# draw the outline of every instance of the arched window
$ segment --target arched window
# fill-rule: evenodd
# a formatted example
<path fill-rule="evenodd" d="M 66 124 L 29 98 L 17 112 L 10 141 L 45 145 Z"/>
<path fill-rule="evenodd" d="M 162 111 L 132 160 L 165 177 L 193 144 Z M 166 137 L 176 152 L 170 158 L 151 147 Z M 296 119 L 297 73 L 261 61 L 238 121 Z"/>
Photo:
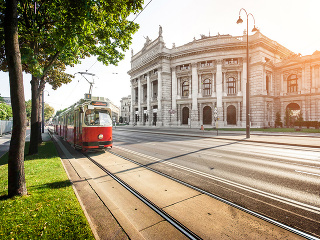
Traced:
<path fill-rule="evenodd" d="M 187 97 L 189 96 L 189 82 L 188 81 L 184 81 L 182 85 L 182 96 Z"/>
<path fill-rule="evenodd" d="M 297 92 L 298 88 L 298 79 L 296 74 L 293 74 L 289 76 L 287 80 L 287 91 L 288 93 L 293 92 Z"/>
<path fill-rule="evenodd" d="M 236 94 L 236 79 L 233 77 L 229 77 L 227 80 L 228 95 L 229 94 Z"/>
<path fill-rule="evenodd" d="M 211 80 L 209 79 L 205 79 L 203 82 L 203 95 L 206 96 L 210 96 L 211 94 L 211 85 L 212 87 Z"/>

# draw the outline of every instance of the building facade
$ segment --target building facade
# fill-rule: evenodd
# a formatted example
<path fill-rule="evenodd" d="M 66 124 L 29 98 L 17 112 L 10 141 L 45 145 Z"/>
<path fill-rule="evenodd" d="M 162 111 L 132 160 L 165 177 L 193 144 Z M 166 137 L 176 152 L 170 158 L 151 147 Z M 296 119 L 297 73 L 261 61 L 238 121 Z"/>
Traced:
<path fill-rule="evenodd" d="M 130 124 L 153 126 L 188 126 L 197 128 L 202 125 L 224 127 L 245 127 L 247 66 L 246 51 L 246 34 L 242 36 L 221 35 L 213 36 L 203 36 L 177 48 L 174 44 L 171 49 L 166 47 L 162 35 L 162 30 L 160 26 L 158 38 L 152 41 L 147 37 L 143 48 L 136 54 L 132 53 L 131 68 L 128 73 L 131 79 L 131 107 Z M 258 32 L 249 37 L 249 73 L 250 95 L 250 121 L 251 127 L 268 127 L 274 125 L 276 113 L 280 113 L 283 120 L 286 109 L 301 110 L 304 120 L 320 120 L 319 106 L 320 102 L 320 86 L 319 72 L 320 56 L 318 51 L 312 55 L 302 57 Z"/>
<path fill-rule="evenodd" d="M 122 123 L 129 123 L 130 121 L 131 104 L 131 97 L 130 95 L 126 97 L 123 97 L 120 101 L 121 105 L 120 110 L 120 115 L 122 118 Z"/>

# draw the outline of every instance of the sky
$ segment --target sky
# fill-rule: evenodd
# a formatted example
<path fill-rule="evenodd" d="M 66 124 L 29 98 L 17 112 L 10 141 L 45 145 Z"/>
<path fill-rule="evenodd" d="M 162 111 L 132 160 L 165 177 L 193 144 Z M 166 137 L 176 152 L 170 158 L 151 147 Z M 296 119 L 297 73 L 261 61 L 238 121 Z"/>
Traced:
<path fill-rule="evenodd" d="M 105 66 L 97 61 L 95 57 L 84 59 L 81 64 L 67 68 L 67 73 L 76 75 L 71 83 L 65 85 L 54 91 L 49 84 L 46 85 L 44 101 L 57 110 L 63 109 L 73 104 L 89 92 L 90 84 L 77 72 L 88 72 L 96 75 L 92 78 L 89 74 L 85 76 L 90 82 L 94 81 L 92 96 L 108 97 L 114 104 L 120 107 L 120 99 L 131 94 L 130 87 L 130 76 L 126 73 L 130 70 L 131 48 L 135 54 L 141 50 L 145 42 L 145 37 L 155 40 L 158 36 L 160 24 L 162 27 L 164 40 L 167 48 L 171 49 L 174 42 L 177 47 L 192 41 L 194 38 L 199 39 L 201 34 L 213 36 L 220 34 L 229 34 L 233 36 L 242 36 L 246 26 L 246 17 L 245 12 L 241 10 L 241 17 L 245 21 L 241 24 L 236 24 L 240 9 L 243 8 L 254 16 L 256 26 L 261 33 L 292 51 L 304 55 L 309 55 L 320 48 L 320 33 L 319 29 L 320 23 L 318 12 L 320 8 L 320 0 L 314 0 L 213 0 L 150 0 L 145 0 L 145 8 L 135 20 L 140 26 L 139 30 L 133 35 L 132 44 L 129 50 L 125 52 L 125 59 L 118 63 L 118 66 Z M 10 93 L 8 73 L 0 72 L 0 93 L 2 97 L 9 97 Z M 24 74 L 25 100 L 31 99 L 30 75 Z M 249 19 L 249 35 L 253 26 L 254 21 L 250 14 Z M 137 16 L 131 15 L 128 20 L 132 20 Z"/>

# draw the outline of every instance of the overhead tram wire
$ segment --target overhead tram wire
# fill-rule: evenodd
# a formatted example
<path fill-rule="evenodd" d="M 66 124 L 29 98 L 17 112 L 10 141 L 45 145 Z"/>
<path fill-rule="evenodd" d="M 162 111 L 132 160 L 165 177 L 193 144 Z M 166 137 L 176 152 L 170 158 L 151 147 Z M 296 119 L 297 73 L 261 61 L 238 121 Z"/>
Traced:
<path fill-rule="evenodd" d="M 133 23 L 138 17 L 146 8 L 152 1 L 153 0 L 150 0 L 147 4 L 138 14 L 132 21 Z M 88 69 L 86 71 L 90 70 L 98 61 L 97 59 L 94 64 Z"/>
<path fill-rule="evenodd" d="M 138 14 L 132 21 L 133 23 L 138 17 L 146 8 L 152 1 L 153 0 L 150 0 L 147 4 Z M 92 65 L 91 67 L 86 70 L 87 71 L 89 71 L 98 61 L 97 59 Z M 113 74 L 115 74 L 114 72 Z"/>
<path fill-rule="evenodd" d="M 152 1 L 153 0 L 150 0 L 147 5 L 143 8 L 141 12 L 139 12 L 137 16 L 134 18 L 132 22 L 134 22 L 137 18 L 146 8 Z"/>

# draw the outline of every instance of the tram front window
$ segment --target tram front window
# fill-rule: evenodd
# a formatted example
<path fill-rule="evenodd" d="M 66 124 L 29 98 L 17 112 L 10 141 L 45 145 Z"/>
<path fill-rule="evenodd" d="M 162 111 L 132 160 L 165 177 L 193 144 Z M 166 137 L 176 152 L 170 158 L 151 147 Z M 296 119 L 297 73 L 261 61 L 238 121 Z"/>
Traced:
<path fill-rule="evenodd" d="M 112 126 L 112 121 L 110 115 L 110 113 L 106 110 L 100 110 L 96 109 L 94 110 L 88 109 L 85 114 L 85 124 L 89 126 Z"/>

